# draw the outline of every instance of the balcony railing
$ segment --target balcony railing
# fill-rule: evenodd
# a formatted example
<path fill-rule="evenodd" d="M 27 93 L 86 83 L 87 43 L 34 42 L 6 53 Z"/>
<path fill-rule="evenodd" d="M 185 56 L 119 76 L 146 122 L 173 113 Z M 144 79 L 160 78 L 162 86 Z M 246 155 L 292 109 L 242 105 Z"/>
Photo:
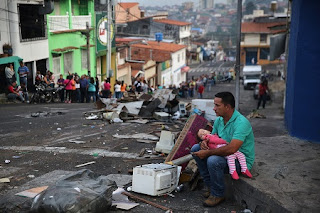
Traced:
<path fill-rule="evenodd" d="M 75 29 L 86 29 L 86 22 L 90 23 L 89 24 L 89 28 L 91 25 L 91 15 L 86 15 L 88 16 L 72 16 L 72 28 Z"/>
<path fill-rule="evenodd" d="M 52 32 L 61 31 L 70 30 L 69 25 L 69 15 L 61 15 L 57 16 L 49 16 L 49 31 Z M 89 22 L 89 28 L 91 25 L 91 15 L 86 15 L 88 16 L 72 16 L 72 28 L 70 29 L 86 29 L 86 22 Z"/>

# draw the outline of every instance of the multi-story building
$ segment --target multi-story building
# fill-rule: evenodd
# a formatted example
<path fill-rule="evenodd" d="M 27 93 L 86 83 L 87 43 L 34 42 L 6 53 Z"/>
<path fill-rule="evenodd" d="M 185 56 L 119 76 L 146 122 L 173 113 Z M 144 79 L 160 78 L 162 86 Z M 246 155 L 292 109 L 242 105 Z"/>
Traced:
<path fill-rule="evenodd" d="M 148 41 L 144 43 L 133 44 L 131 47 L 131 59 L 136 60 L 140 60 L 147 61 L 152 60 L 157 62 L 157 84 L 162 85 L 167 87 L 170 85 L 174 85 L 179 86 L 179 84 L 186 80 L 186 73 L 182 70 L 186 65 L 186 50 L 187 46 L 172 43 L 151 41 Z"/>
<path fill-rule="evenodd" d="M 155 38 L 155 34 L 159 32 L 163 32 L 163 38 L 173 40 L 176 44 L 190 45 L 191 31 L 191 23 L 187 22 L 184 22 L 162 18 L 161 19 L 150 17 L 146 17 L 148 18 L 143 18 L 135 21 L 127 22 L 127 26 L 123 28 L 118 28 L 117 35 L 124 37 L 135 36 L 148 37 Z"/>
<path fill-rule="evenodd" d="M 36 71 L 46 72 L 49 66 L 48 65 L 49 52 L 48 47 L 48 36 L 46 18 L 46 13 L 54 8 L 44 7 L 43 6 L 44 1 L 34 0 L 2 0 L 0 3 L 0 34 L 0 46 L 2 47 L 7 43 L 12 49 L 9 55 L 18 56 L 30 70 L 28 77 L 28 88 L 31 89 L 35 79 Z M 17 60 L 14 65 L 14 69 L 17 71 L 19 65 Z M 19 77 L 16 73 L 17 80 L 19 84 Z M 9 56 L 4 54 L 1 56 Z M 3 48 L 0 48 L 1 52 Z"/>
<path fill-rule="evenodd" d="M 94 0 L 60 0 L 58 1 L 54 1 L 54 11 L 47 16 L 48 39 L 49 43 L 49 65 L 50 69 L 56 76 L 60 74 L 67 75 L 70 73 L 77 73 L 78 75 L 87 74 L 92 76 L 96 76 L 96 53 L 93 39 L 95 34 L 94 10 Z M 88 49 L 87 46 L 89 46 L 90 67 L 88 67 L 87 53 Z M 89 36 L 89 45 L 87 45 L 87 36 Z"/>
<path fill-rule="evenodd" d="M 199 0 L 199 5 L 200 9 L 213 9 L 214 7 L 214 0 Z"/>
<path fill-rule="evenodd" d="M 135 2 L 129 3 L 131 2 L 121 2 L 123 3 L 118 3 L 116 6 L 116 14 L 117 14 L 116 18 L 116 22 L 117 24 L 124 23 L 131 21 L 137 20 L 141 18 L 141 11 L 139 7 L 139 3 Z"/>
<path fill-rule="evenodd" d="M 243 22 L 241 28 L 241 64 L 261 64 L 278 63 L 278 61 L 270 61 L 270 40 L 271 36 L 281 33 L 284 33 L 286 30 L 286 22 L 280 19 L 280 20 L 274 18 L 270 19 L 267 17 L 263 17 L 263 19 L 256 18 L 251 22 Z"/>

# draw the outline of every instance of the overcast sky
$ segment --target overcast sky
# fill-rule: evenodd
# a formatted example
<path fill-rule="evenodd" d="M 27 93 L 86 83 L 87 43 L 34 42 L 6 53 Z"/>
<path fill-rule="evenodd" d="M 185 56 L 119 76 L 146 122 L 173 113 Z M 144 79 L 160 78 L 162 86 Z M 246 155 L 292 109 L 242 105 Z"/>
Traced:
<path fill-rule="evenodd" d="M 196 7 L 199 6 L 199 0 L 116 0 L 119 2 L 117 3 L 126 2 L 137 2 L 142 6 L 156 6 L 173 5 L 180 5 L 184 2 L 190 2 L 190 1 L 194 2 Z M 215 4 L 216 3 L 226 2 L 226 0 L 215 0 Z"/>

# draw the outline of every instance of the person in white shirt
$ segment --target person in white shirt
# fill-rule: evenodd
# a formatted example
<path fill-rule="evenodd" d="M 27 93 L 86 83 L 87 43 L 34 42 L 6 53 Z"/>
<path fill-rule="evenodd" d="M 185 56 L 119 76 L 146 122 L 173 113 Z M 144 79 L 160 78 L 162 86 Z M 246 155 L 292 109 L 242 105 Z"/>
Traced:
<path fill-rule="evenodd" d="M 115 97 L 115 98 L 120 99 L 121 97 L 121 86 L 119 81 L 116 81 L 116 84 L 114 85 Z"/>
<path fill-rule="evenodd" d="M 14 77 L 15 73 L 13 69 L 13 65 L 11 63 L 9 64 L 5 67 L 5 73 L 7 85 L 11 85 L 12 82 L 15 81 Z"/>

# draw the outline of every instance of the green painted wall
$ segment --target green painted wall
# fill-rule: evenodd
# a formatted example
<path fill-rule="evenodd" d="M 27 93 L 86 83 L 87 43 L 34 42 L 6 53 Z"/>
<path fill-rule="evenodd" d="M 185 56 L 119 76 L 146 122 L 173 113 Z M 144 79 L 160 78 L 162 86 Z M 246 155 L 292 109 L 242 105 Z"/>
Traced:
<path fill-rule="evenodd" d="M 67 47 L 77 47 L 78 49 L 72 50 L 73 54 L 73 58 L 72 60 L 73 64 L 73 68 L 72 72 L 80 75 L 84 74 L 88 74 L 87 68 L 82 68 L 81 57 L 81 52 L 83 47 L 80 46 L 86 45 L 86 37 L 79 32 L 66 32 L 58 34 L 50 33 L 48 29 L 49 53 L 49 64 L 50 70 L 53 70 L 53 59 L 52 50 L 57 49 L 61 49 Z M 85 1 L 87 13 L 86 15 L 91 12 L 91 25 L 93 26 L 93 30 L 90 33 L 90 44 L 95 46 L 95 39 L 94 37 L 95 33 L 95 29 L 94 25 L 95 21 L 94 8 L 94 4 L 93 0 L 60 0 L 60 14 L 62 15 L 69 11 L 69 4 L 71 1 L 72 9 L 75 16 L 80 14 L 78 1 L 83 5 L 79 5 L 83 7 Z M 91 76 L 96 77 L 96 54 L 95 47 L 90 47 L 90 66 Z M 61 53 L 60 62 L 60 73 L 65 76 L 64 63 L 64 54 L 66 53 Z M 54 11 L 53 13 L 47 16 L 54 15 Z M 49 22 L 48 25 L 49 28 Z"/>

